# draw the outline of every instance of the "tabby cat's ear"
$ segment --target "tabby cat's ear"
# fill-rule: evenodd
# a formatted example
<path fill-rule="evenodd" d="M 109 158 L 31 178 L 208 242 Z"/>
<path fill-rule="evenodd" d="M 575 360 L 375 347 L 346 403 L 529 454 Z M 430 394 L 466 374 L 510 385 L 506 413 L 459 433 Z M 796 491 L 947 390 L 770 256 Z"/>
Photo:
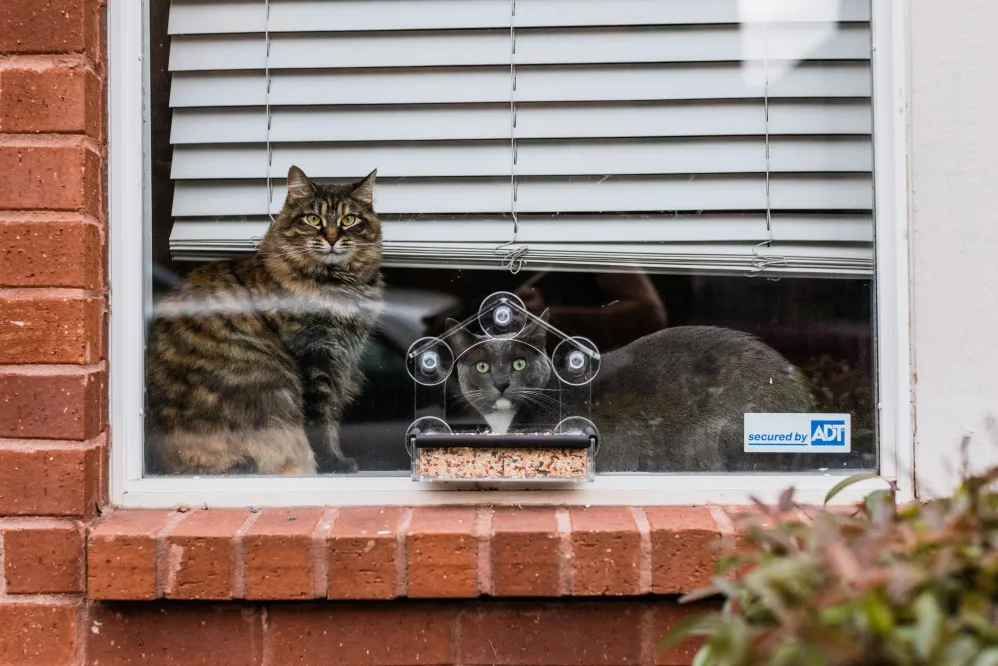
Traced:
<path fill-rule="evenodd" d="M 355 184 L 350 196 L 355 199 L 369 206 L 373 205 L 373 190 L 377 174 L 377 168 L 366 177 Z"/>
<path fill-rule="evenodd" d="M 288 190 L 287 197 L 288 201 L 294 201 L 303 199 L 313 192 L 313 188 L 312 183 L 303 171 L 296 166 L 293 165 L 289 168 L 287 186 Z"/>

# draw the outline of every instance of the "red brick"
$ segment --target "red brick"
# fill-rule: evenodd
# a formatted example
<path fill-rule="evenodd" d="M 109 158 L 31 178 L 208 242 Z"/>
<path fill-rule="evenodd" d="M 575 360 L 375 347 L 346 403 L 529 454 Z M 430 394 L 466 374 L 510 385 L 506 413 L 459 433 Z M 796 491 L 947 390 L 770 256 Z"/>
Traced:
<path fill-rule="evenodd" d="M 242 509 L 215 509 L 192 512 L 166 536 L 165 558 L 161 565 L 165 567 L 165 597 L 177 599 L 231 599 L 233 569 L 232 544 L 236 531 L 246 522 L 251 513 Z"/>
<path fill-rule="evenodd" d="M 64 446 L 48 445 L 31 448 L 16 445 L 7 449 L 0 442 L 0 515 L 12 515 L 16 516 L 41 515 L 89 517 L 95 515 L 99 497 L 100 450 L 104 443 L 95 443 L 84 446 L 69 444 Z"/>
<path fill-rule="evenodd" d="M 398 526 L 401 510 L 397 508 L 356 507 L 340 509 L 328 540 L 328 598 L 333 599 L 391 599 L 396 597 L 397 577 Z"/>
<path fill-rule="evenodd" d="M 523 509 L 501 508 L 496 510 L 493 520 L 493 532 L 491 541 L 492 584 L 494 596 L 541 596 L 552 597 L 561 595 L 561 569 L 562 559 L 555 508 L 531 508 Z"/>
<path fill-rule="evenodd" d="M 0 209 L 51 210 L 85 211 L 95 216 L 101 215 L 102 169 L 102 159 L 83 144 L 51 146 L 28 143 L 23 145 L 0 145 Z"/>
<path fill-rule="evenodd" d="M 407 538 L 408 595 L 414 598 L 468 598 L 478 596 L 477 575 L 477 551 L 475 537 L 476 510 L 472 508 L 420 508 L 415 510 Z"/>
<path fill-rule="evenodd" d="M 271 509 L 261 515 L 244 537 L 246 594 L 246 599 L 314 599 L 311 550 L 314 530 L 324 511 L 318 508 L 300 509 Z"/>
<path fill-rule="evenodd" d="M 634 602 L 605 601 L 598 603 L 559 603 L 551 604 L 503 603 L 483 604 L 462 614 L 460 630 L 461 642 L 458 663 L 472 665 L 530 664 L 535 666 L 615 664 L 619 665 L 644 663 L 646 650 L 642 634 L 642 617 L 645 605 Z"/>
<path fill-rule="evenodd" d="M 721 533 L 707 509 L 700 507 L 649 507 L 645 510 L 651 529 L 652 553 L 652 580 L 653 592 L 657 594 L 669 594 L 686 593 L 708 585 L 715 570 Z"/>
<path fill-rule="evenodd" d="M 379 666 L 420 664 L 429 666 L 452 663 L 454 619 L 457 610 L 454 606 L 382 604 L 378 605 L 332 604 L 327 603 L 288 607 L 277 607 L 270 610 L 265 649 L 265 662 L 274 666 L 306 664 L 321 664 L 350 666 L 375 665 Z"/>
<path fill-rule="evenodd" d="M 654 621 L 655 661 L 656 666 L 690 666 L 697 652 L 704 643 L 704 639 L 700 637 L 691 637 L 684 640 L 667 650 L 656 649 L 658 645 L 669 636 L 671 632 L 678 623 L 692 616 L 705 614 L 719 609 L 719 604 L 712 602 L 704 602 L 688 605 L 681 605 L 671 599 L 662 599 L 655 604 L 654 611 L 655 616 Z"/>
<path fill-rule="evenodd" d="M 106 411 L 106 374 L 103 370 L 85 369 L 23 369 L 9 367 L 0 369 L 0 437 L 87 440 L 97 437 L 104 430 Z"/>
<path fill-rule="evenodd" d="M 73 666 L 76 662 L 78 619 L 78 606 L 73 602 L 15 603 L 0 602 L 0 664 L 7 666 Z"/>
<path fill-rule="evenodd" d="M 63 219 L 36 221 L 0 220 L 0 286 L 25 287 L 73 287 L 94 290 L 103 286 L 104 254 L 100 231 L 96 225 L 84 223 L 82 218 L 67 217 Z"/>
<path fill-rule="evenodd" d="M 82 526 L 75 521 L 44 521 L 16 522 L 3 526 L 3 558 L 5 565 L 6 589 L 9 594 L 77 593 L 83 591 L 82 565 L 84 552 Z"/>
<path fill-rule="evenodd" d="M 50 53 L 83 52 L 95 60 L 101 48 L 100 31 L 100 8 L 97 0 L 5 0 L 0 5 L 0 52 L 15 53 Z"/>
<path fill-rule="evenodd" d="M 88 638 L 87 663 L 91 666 L 130 666 L 136 664 L 152 664 L 156 666 L 255 666 L 260 664 L 263 638 L 261 613 L 257 609 L 233 604 L 215 605 L 172 602 L 168 604 L 134 603 L 106 605 L 96 603 L 92 609 Z"/>
<path fill-rule="evenodd" d="M 48 290 L 19 289 L 7 292 L 0 291 L 0 346 L 0 364 L 39 363 L 92 364 L 102 359 L 104 354 L 103 335 L 104 306 L 102 299 L 67 290 L 60 290 L 53 294 Z"/>
<path fill-rule="evenodd" d="M 84 67 L 65 67 L 51 66 L 38 69 L 8 69 L 0 71 L 0 85 L 5 93 L 0 98 L 0 132 L 76 132 L 85 133 L 94 138 L 100 138 L 102 124 L 101 81 L 93 71 Z"/>
<path fill-rule="evenodd" d="M 638 529 L 629 508 L 625 507 L 593 507 L 585 509 L 570 509 L 570 515 L 572 527 L 571 536 L 573 554 L 572 591 L 574 595 L 630 595 L 640 593 L 639 574 L 641 544 Z"/>
<path fill-rule="evenodd" d="M 157 598 L 156 555 L 156 537 L 175 513 L 170 511 L 138 510 L 118 509 L 93 531 L 88 538 L 87 553 L 88 593 L 92 599 L 111 600 L 151 600 Z"/>

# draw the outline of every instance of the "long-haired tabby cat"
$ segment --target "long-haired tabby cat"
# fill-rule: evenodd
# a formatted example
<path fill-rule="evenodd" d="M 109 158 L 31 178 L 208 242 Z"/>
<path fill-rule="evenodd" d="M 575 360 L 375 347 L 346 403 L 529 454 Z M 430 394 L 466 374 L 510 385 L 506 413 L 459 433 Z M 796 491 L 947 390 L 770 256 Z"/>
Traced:
<path fill-rule="evenodd" d="M 513 340 L 485 339 L 460 328 L 448 338 L 458 358 L 455 365 L 463 397 L 483 416 L 493 430 L 550 428 L 563 416 L 589 416 L 600 431 L 602 447 L 596 461 L 598 471 L 664 472 L 750 470 L 784 471 L 798 464 L 796 455 L 743 453 L 743 415 L 747 412 L 810 412 L 813 403 L 801 372 L 774 350 L 748 334 L 724 328 L 689 326 L 660 330 L 602 356 L 601 369 L 589 390 L 563 390 L 545 353 L 546 330 L 533 322 Z M 448 329 L 458 325 L 451 319 Z"/>
<path fill-rule="evenodd" d="M 338 438 L 339 422 L 345 406 L 359 393 L 363 379 L 359 371 L 359 359 L 379 313 L 383 287 L 380 271 L 382 227 L 372 205 L 376 172 L 353 184 L 325 186 L 312 181 L 298 167 L 290 167 L 286 202 L 255 254 L 245 259 L 206 264 L 192 271 L 182 286 L 163 299 L 152 322 L 147 351 L 147 469 L 154 473 L 192 474 L 205 473 L 313 474 L 318 471 L 355 472 L 356 463 L 343 455 Z"/>

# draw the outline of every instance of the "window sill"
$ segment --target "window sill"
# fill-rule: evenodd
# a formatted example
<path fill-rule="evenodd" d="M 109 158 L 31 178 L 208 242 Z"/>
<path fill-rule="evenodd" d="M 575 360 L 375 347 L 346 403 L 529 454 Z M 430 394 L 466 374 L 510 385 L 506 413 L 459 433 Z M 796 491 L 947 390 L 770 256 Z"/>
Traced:
<path fill-rule="evenodd" d="M 277 509 L 116 510 L 90 532 L 87 548 L 89 596 L 96 600 L 192 599 L 197 600 L 262 600 L 430 598 L 612 596 L 685 593 L 708 584 L 716 562 L 715 542 L 723 535 L 734 535 L 733 522 L 747 511 L 742 507 L 645 507 L 603 506 L 587 508 L 524 507 L 364 507 Z"/>

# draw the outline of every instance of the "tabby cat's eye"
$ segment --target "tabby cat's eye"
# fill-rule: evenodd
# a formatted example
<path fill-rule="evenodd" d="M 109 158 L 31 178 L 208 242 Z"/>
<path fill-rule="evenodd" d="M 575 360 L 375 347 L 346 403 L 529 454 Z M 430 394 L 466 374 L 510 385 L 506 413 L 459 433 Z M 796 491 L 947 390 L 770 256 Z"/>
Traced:
<path fill-rule="evenodd" d="M 318 215 L 310 214 L 304 217 L 305 222 L 311 226 L 315 227 L 319 227 L 321 224 L 321 219 Z"/>
<path fill-rule="evenodd" d="M 351 214 L 349 214 L 340 218 L 340 224 L 341 228 L 348 228 L 355 225 L 360 221 L 357 217 Z"/>
<path fill-rule="evenodd" d="M 515 359 L 512 364 L 513 369 L 517 371 L 521 371 L 525 369 L 528 363 L 523 359 Z"/>
<path fill-rule="evenodd" d="M 490 369 L 490 365 L 486 362 L 478 362 L 475 367 L 478 372 L 483 374 L 488 372 Z"/>

